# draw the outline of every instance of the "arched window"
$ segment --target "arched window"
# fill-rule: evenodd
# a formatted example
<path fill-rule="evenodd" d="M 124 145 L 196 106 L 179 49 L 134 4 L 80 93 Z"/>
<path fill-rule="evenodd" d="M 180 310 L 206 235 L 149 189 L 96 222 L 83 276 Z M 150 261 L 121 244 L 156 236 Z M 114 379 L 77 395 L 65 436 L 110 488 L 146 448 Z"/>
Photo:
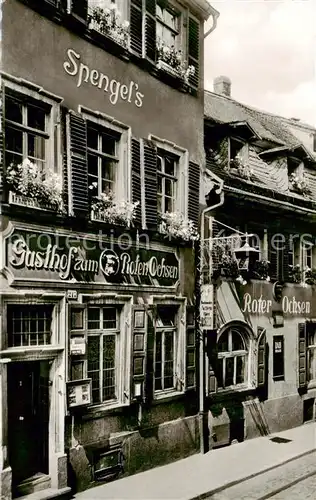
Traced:
<path fill-rule="evenodd" d="M 241 328 L 231 327 L 233 328 L 226 329 L 221 335 L 218 341 L 218 358 L 217 385 L 218 389 L 222 389 L 245 384 L 247 381 L 247 358 L 248 352 L 245 334 Z"/>

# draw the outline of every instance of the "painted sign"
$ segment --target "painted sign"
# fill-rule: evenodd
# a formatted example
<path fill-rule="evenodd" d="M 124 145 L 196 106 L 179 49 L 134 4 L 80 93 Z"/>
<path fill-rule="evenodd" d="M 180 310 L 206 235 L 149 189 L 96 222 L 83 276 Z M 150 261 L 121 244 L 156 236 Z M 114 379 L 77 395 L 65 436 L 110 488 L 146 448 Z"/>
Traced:
<path fill-rule="evenodd" d="M 242 307 L 242 311 L 250 314 L 267 315 L 271 315 L 273 310 L 275 310 L 274 300 L 265 298 L 262 294 L 258 297 L 253 296 L 248 292 L 243 295 Z M 311 312 L 311 302 L 307 300 L 299 300 L 294 294 L 293 296 L 283 295 L 280 302 L 281 306 L 280 310 L 285 314 L 294 315 L 309 315 Z"/>
<path fill-rule="evenodd" d="M 64 71 L 69 75 L 75 78 L 76 86 L 79 88 L 83 84 L 87 84 L 95 87 L 107 95 L 111 104 L 115 105 L 119 100 L 134 104 L 137 107 L 142 107 L 143 103 L 144 94 L 140 92 L 138 83 L 131 81 L 126 84 L 110 77 L 106 74 L 97 69 L 91 67 L 81 61 L 81 55 L 71 48 L 67 49 L 67 59 L 63 64 Z"/>
<path fill-rule="evenodd" d="M 213 326 L 213 285 L 202 285 L 201 288 L 200 314 L 200 321 L 202 327 L 212 328 Z"/>
<path fill-rule="evenodd" d="M 130 246 L 124 249 L 117 243 L 51 234 L 32 233 L 20 231 L 11 235 L 7 241 L 6 266 L 16 279 L 33 280 L 72 282 L 90 282 L 102 284 L 112 283 L 121 284 L 159 286 L 173 286 L 177 284 L 179 277 L 179 260 L 174 252 L 161 251 L 148 248 Z"/>

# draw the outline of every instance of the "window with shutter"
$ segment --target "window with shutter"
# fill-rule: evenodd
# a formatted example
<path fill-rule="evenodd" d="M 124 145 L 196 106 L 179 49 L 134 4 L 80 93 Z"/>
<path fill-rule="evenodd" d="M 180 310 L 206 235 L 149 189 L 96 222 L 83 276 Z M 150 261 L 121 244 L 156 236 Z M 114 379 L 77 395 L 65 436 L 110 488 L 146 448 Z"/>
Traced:
<path fill-rule="evenodd" d="M 147 315 L 143 307 L 134 306 L 133 309 L 132 338 L 132 367 L 131 374 L 132 372 L 131 383 L 132 381 L 131 393 L 134 398 L 138 397 L 143 398 L 144 394 L 145 371 L 146 365 L 145 366 L 146 358 L 146 342 L 147 320 Z"/>
<path fill-rule="evenodd" d="M 157 149 L 153 142 L 145 139 L 144 138 L 142 142 L 143 152 L 144 171 L 145 193 L 145 215 L 146 225 L 148 229 L 156 229 L 157 225 Z"/>
<path fill-rule="evenodd" d="M 141 164 L 141 160 L 140 141 L 134 138 L 133 138 L 131 142 L 131 152 L 132 174 L 132 203 L 139 203 L 136 209 L 134 223 L 136 227 L 142 226 L 142 181 Z"/>
<path fill-rule="evenodd" d="M 156 61 L 156 0 L 145 0 L 145 57 L 151 61 L 155 63 Z"/>
<path fill-rule="evenodd" d="M 147 332 L 146 355 L 146 368 L 145 391 L 145 400 L 147 404 L 151 403 L 153 399 L 154 389 L 154 357 L 155 335 L 154 322 L 153 311 L 149 311 L 147 319 Z"/>
<path fill-rule="evenodd" d="M 189 219 L 193 221 L 197 226 L 199 218 L 199 205 L 200 183 L 200 169 L 199 165 L 191 161 L 189 162 L 188 183 L 188 215 Z"/>
<path fill-rule="evenodd" d="M 276 236 L 271 239 L 270 244 L 269 251 L 270 271 L 270 279 L 273 281 L 287 281 L 289 274 L 289 257 L 288 253 L 289 247 L 289 239 L 286 235 L 285 240 L 283 234 L 278 238 Z"/>
<path fill-rule="evenodd" d="M 131 143 L 130 128 L 124 124 L 105 115 L 93 111 L 81 106 L 81 116 L 86 120 L 86 140 L 87 162 L 88 184 L 88 196 L 89 210 L 91 209 L 91 216 L 94 220 L 115 223 L 120 221 L 113 216 L 109 219 L 106 214 L 104 208 L 106 208 L 108 203 L 114 203 L 129 202 L 133 196 L 130 191 L 131 167 L 129 157 L 129 151 L 131 151 Z M 127 214 L 126 224 L 129 220 Z M 102 206 L 102 200 L 106 202 Z"/>
<path fill-rule="evenodd" d="M 266 374 L 267 376 L 266 367 L 266 334 L 264 329 L 259 329 L 258 327 L 258 335 L 260 335 L 259 339 L 258 348 L 257 372 L 257 383 L 258 387 L 262 387 L 266 385 Z"/>
<path fill-rule="evenodd" d="M 187 312 L 186 319 L 187 329 L 186 333 L 187 337 L 186 342 L 186 388 L 188 389 L 196 387 L 196 338 L 195 317 L 195 313 L 194 308 L 187 308 Z"/>
<path fill-rule="evenodd" d="M 307 375 L 308 381 L 316 381 L 316 323 L 314 322 L 306 322 L 307 344 Z"/>
<path fill-rule="evenodd" d="M 143 0 L 130 0 L 130 48 L 132 52 L 141 57 L 142 57 L 143 53 Z"/>
<path fill-rule="evenodd" d="M 59 145 L 60 103 L 62 99 L 53 97 L 43 89 L 41 93 L 13 83 L 2 78 L 3 86 L 2 105 L 3 116 L 2 157 L 5 169 L 6 186 L 9 192 L 9 203 L 38 208 L 49 208 L 53 210 L 60 210 L 63 204 L 62 193 L 63 184 Z M 29 172 L 29 178 L 34 180 L 25 183 L 25 177 L 22 173 Z M 43 190 L 38 190 L 35 185 L 44 180 Z"/>
<path fill-rule="evenodd" d="M 71 0 L 70 5 L 70 10 L 71 14 L 77 18 L 79 20 L 84 23 L 87 23 L 88 13 L 88 0 Z"/>
<path fill-rule="evenodd" d="M 88 190 L 88 173 L 87 150 L 87 129 L 86 120 L 79 115 L 70 112 L 67 117 L 67 135 L 69 143 L 68 174 L 70 192 L 69 193 L 69 207 L 71 215 L 82 217 L 87 217 L 89 209 Z"/>
<path fill-rule="evenodd" d="M 298 326 L 298 388 L 305 388 L 307 384 L 307 340 L 306 323 L 300 323 Z"/>
<path fill-rule="evenodd" d="M 189 77 L 189 82 L 192 87 L 198 88 L 200 79 L 199 71 L 200 63 L 200 22 L 189 15 L 188 30 L 188 65 L 195 68 L 194 74 Z"/>

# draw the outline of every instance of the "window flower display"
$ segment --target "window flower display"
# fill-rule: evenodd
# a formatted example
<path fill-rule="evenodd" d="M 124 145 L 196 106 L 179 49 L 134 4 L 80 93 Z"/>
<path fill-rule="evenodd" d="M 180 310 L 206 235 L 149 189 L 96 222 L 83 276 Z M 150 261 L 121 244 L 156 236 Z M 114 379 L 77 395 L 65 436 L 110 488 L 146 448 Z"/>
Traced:
<path fill-rule="evenodd" d="M 299 175 L 294 173 L 292 173 L 289 178 L 289 188 L 298 193 L 306 196 L 310 194 L 310 190 L 306 181 L 303 174 Z"/>
<path fill-rule="evenodd" d="M 200 238 L 196 228 L 194 224 L 191 220 L 185 218 L 181 213 L 177 212 L 167 212 L 160 215 L 160 232 L 165 235 L 168 236 L 181 239 L 185 241 L 196 241 Z"/>
<path fill-rule="evenodd" d="M 188 66 L 187 62 L 183 60 L 182 50 L 177 50 L 175 46 L 170 46 L 166 45 L 163 41 L 159 41 L 157 45 L 157 68 L 164 70 L 183 80 L 187 85 L 189 82 L 189 78 L 195 74 L 195 69 L 193 65 Z"/>
<path fill-rule="evenodd" d="M 117 43 L 125 48 L 128 48 L 129 34 L 129 21 L 122 21 L 121 14 L 117 9 L 116 5 L 110 2 L 107 7 L 93 6 L 89 7 L 89 28 L 99 32 L 104 35 L 112 39 Z"/>
<path fill-rule="evenodd" d="M 6 170 L 5 179 L 6 184 L 12 194 L 11 198 L 18 204 L 35 207 L 52 209 L 61 212 L 63 211 L 62 180 L 60 176 L 53 172 L 48 170 L 43 173 L 42 169 L 37 165 L 32 163 L 29 159 L 25 159 L 21 164 L 16 165 L 12 163 Z"/>
<path fill-rule="evenodd" d="M 253 171 L 249 166 L 244 160 L 242 156 L 238 153 L 234 158 L 230 160 L 229 170 L 234 170 L 238 176 L 242 178 L 247 180 L 251 180 L 253 176 Z"/>
<path fill-rule="evenodd" d="M 95 220 L 99 220 L 111 224 L 116 225 L 127 226 L 131 224 L 135 217 L 136 209 L 140 202 L 132 203 L 123 200 L 121 201 L 116 201 L 112 192 L 110 192 L 103 193 L 99 196 L 94 196 L 91 201 L 92 218 Z M 88 188 L 91 190 L 95 189 L 94 183 Z"/>
<path fill-rule="evenodd" d="M 253 266 L 252 274 L 253 278 L 258 279 L 269 281 L 270 281 L 269 271 L 270 263 L 268 260 L 259 260 L 254 263 L 254 268 Z"/>

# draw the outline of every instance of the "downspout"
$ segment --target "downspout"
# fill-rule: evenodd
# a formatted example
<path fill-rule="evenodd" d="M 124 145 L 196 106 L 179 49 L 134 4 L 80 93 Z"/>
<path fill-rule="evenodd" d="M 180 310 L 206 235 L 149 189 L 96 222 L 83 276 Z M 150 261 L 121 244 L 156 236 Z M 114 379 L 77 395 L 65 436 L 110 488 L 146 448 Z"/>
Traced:
<path fill-rule="evenodd" d="M 206 381 L 205 372 L 205 344 L 204 329 L 200 327 L 199 356 L 199 420 L 200 442 L 200 451 L 203 455 L 209 449 L 206 447 L 205 410 L 205 386 L 206 388 L 205 379 Z M 201 220 L 201 234 L 200 257 L 200 270 L 202 271 L 204 267 L 204 249 L 205 223 L 205 218 L 209 212 L 223 205 L 224 201 L 223 181 L 221 181 L 219 189 L 215 192 L 220 195 L 220 200 L 217 204 L 207 207 L 202 211 Z M 200 290 L 202 283 L 202 274 L 200 271 Z M 214 327 L 214 317 L 213 319 L 213 323 L 212 327 Z"/>
<path fill-rule="evenodd" d="M 204 40 L 216 29 L 219 16 L 220 16 L 220 14 L 216 9 L 212 8 L 212 12 L 211 13 L 213 21 L 213 23 L 211 27 L 204 35 Z"/>

